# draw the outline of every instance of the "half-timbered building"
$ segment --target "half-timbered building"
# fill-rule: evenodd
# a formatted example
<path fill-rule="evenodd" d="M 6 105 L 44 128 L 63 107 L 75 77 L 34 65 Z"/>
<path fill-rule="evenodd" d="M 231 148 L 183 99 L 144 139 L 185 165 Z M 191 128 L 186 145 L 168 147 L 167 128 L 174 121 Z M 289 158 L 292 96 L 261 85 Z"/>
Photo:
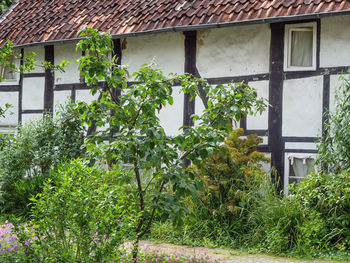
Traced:
<path fill-rule="evenodd" d="M 284 185 L 303 175 L 304 166 L 309 164 L 316 153 L 315 142 L 323 131 L 325 119 L 323 114 L 334 106 L 334 90 L 339 85 L 338 78 L 350 65 L 350 0 L 145 0 L 16 0 L 9 10 L 0 19 L 0 44 L 11 39 L 19 52 L 34 51 L 39 61 L 48 61 L 58 65 L 62 60 L 74 61 L 82 55 L 75 48 L 78 38 L 77 32 L 84 25 L 110 33 L 114 42 L 114 51 L 120 63 L 129 65 L 131 73 L 141 65 L 149 62 L 155 57 L 158 66 L 166 73 L 189 73 L 204 78 L 212 85 L 244 81 L 257 90 L 259 95 L 268 99 L 271 107 L 260 116 L 249 116 L 239 124 L 248 133 L 256 133 L 265 139 L 259 149 L 271 157 L 271 165 L 275 167 Z M 55 105 L 65 102 L 69 96 L 73 100 L 92 100 L 89 89 L 80 79 L 78 64 L 70 63 L 65 73 L 53 72 L 39 68 L 23 75 L 10 74 L 4 67 L 0 72 L 8 81 L 0 84 L 0 104 L 9 103 L 13 105 L 12 114 L 0 120 L 0 126 L 3 131 L 40 116 L 46 111 L 55 111 Z M 190 102 L 184 95 L 176 94 L 174 105 L 163 109 L 159 115 L 169 136 L 176 134 L 180 126 L 190 124 L 190 116 L 204 109 L 205 104 L 201 98 Z"/>

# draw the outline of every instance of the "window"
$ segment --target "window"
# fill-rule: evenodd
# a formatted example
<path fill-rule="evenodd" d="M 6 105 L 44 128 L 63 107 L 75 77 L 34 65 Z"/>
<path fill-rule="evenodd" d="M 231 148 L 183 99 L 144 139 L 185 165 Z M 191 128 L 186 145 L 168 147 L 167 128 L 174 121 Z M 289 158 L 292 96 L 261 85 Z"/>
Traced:
<path fill-rule="evenodd" d="M 16 72 L 12 69 L 3 65 L 1 66 L 0 67 L 0 74 L 3 79 L 7 82 L 17 82 L 17 76 Z M 13 64 L 15 63 L 15 58 L 13 55 L 9 60 L 10 63 Z"/>
<path fill-rule="evenodd" d="M 286 194 L 288 194 L 289 186 L 289 184 L 296 183 L 298 183 L 306 178 L 307 175 L 310 174 L 315 167 L 315 160 L 316 156 L 315 154 L 291 153 L 287 153 L 285 157 L 285 161 L 286 167 L 285 165 L 284 184 L 284 189 Z"/>
<path fill-rule="evenodd" d="M 314 70 L 316 70 L 316 23 L 305 23 L 299 24 L 286 25 L 285 30 L 285 53 L 284 70 L 287 71 Z"/>

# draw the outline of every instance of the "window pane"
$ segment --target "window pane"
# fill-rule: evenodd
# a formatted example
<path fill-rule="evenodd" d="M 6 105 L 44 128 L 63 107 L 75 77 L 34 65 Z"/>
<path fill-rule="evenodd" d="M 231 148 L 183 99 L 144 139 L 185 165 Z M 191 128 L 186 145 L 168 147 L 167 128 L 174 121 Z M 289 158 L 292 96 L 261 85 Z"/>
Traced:
<path fill-rule="evenodd" d="M 291 43 L 291 55 L 290 66 L 301 67 L 312 67 L 313 53 L 313 32 L 311 28 L 311 31 L 292 31 L 291 38 L 292 36 Z"/>
<path fill-rule="evenodd" d="M 15 78 L 15 72 L 13 71 L 14 70 L 8 67 L 2 66 L 0 68 L 0 73 L 2 77 L 6 80 L 14 80 Z M 11 57 L 9 60 L 9 61 L 12 65 L 14 62 L 14 57 Z"/>

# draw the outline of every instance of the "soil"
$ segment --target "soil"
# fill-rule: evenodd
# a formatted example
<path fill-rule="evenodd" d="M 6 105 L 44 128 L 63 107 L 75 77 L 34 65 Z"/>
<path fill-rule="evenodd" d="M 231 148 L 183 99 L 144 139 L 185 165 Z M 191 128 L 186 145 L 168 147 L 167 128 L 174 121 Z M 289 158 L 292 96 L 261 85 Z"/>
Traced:
<path fill-rule="evenodd" d="M 326 263 L 333 262 L 335 261 L 317 260 L 302 260 L 290 258 L 285 258 L 272 256 L 264 254 L 251 254 L 235 250 L 224 249 L 216 248 L 192 247 L 183 246 L 164 243 L 160 243 L 149 241 L 142 241 L 140 244 L 140 251 L 152 251 L 157 253 L 176 254 L 182 254 L 191 257 L 202 258 L 206 258 L 209 262 L 238 263 Z"/>

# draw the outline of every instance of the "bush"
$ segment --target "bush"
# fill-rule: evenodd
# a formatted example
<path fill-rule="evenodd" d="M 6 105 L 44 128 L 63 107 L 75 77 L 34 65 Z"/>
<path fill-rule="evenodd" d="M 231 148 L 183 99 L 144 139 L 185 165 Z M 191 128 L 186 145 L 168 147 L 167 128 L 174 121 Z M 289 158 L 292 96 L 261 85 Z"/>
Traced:
<path fill-rule="evenodd" d="M 51 180 L 45 183 L 43 190 L 37 197 L 32 199 L 34 203 L 31 214 L 33 219 L 29 226 L 30 231 L 25 231 L 21 228 L 17 228 L 17 235 L 25 252 L 22 257 L 28 262 L 110 262 L 120 256 L 119 247 L 126 238 L 131 236 L 131 230 L 134 226 L 132 218 L 134 207 L 130 205 L 130 200 L 127 194 L 128 185 L 120 184 L 116 178 L 129 177 L 126 173 L 118 168 L 108 172 L 102 171 L 100 167 L 88 167 L 83 160 L 74 160 L 74 161 L 60 165 L 57 170 L 53 171 L 53 175 L 56 179 L 54 187 Z"/>
<path fill-rule="evenodd" d="M 262 163 L 269 160 L 264 154 L 257 151 L 257 146 L 262 140 L 256 135 L 250 135 L 245 138 L 241 137 L 244 133 L 243 128 L 231 131 L 223 146 L 216 152 L 205 160 L 202 165 L 192 166 L 187 168 L 199 178 L 204 181 L 204 189 L 199 194 L 199 198 L 194 198 L 191 200 L 187 200 L 187 204 L 191 209 L 193 213 L 184 219 L 185 224 L 181 231 L 174 229 L 174 233 L 168 233 L 171 231 L 167 224 L 155 224 L 153 237 L 184 244 L 197 245 L 236 247 L 242 245 L 246 240 L 245 235 L 248 233 L 251 226 L 248 222 L 250 211 L 256 207 L 256 203 L 262 199 L 267 188 L 271 187 L 271 183 L 266 172 L 262 170 Z M 162 228 L 165 233 L 158 230 Z"/>
<path fill-rule="evenodd" d="M 258 144 L 263 140 L 256 135 L 249 135 L 245 138 L 242 137 L 244 133 L 243 129 L 238 129 L 231 132 L 221 150 L 205 160 L 201 166 L 195 166 L 194 171 L 205 183 L 206 187 L 202 195 L 202 200 L 204 205 L 208 210 L 209 214 L 231 219 L 245 214 L 256 200 L 261 198 L 261 186 L 266 182 L 260 179 L 267 179 L 267 175 L 262 168 L 262 163 L 270 160 L 256 150 Z"/>
<path fill-rule="evenodd" d="M 296 190 L 296 194 L 300 199 L 308 216 L 301 228 L 302 232 L 300 239 L 304 249 L 312 248 L 315 249 L 329 249 L 334 248 L 342 250 L 350 249 L 350 171 L 345 171 L 339 174 L 312 173 L 307 180 L 303 181 Z"/>
<path fill-rule="evenodd" d="M 349 126 L 350 120 L 350 77 L 347 78 L 343 76 L 341 78 L 342 83 L 340 87 L 337 89 L 335 97 L 335 111 L 327 113 L 328 122 L 325 123 L 325 132 L 318 146 L 319 157 L 318 162 L 325 171 L 333 173 L 340 173 L 341 171 L 350 169 L 350 130 Z"/>
<path fill-rule="evenodd" d="M 54 167 L 61 161 L 82 156 L 84 151 L 83 147 L 84 137 L 84 128 L 80 123 L 79 116 L 74 113 L 73 106 L 68 105 L 58 114 L 57 118 L 53 119 L 49 116 L 47 116 L 20 127 L 17 133 L 13 136 L 3 137 L 2 146 L 0 150 L 0 208 L 2 213 L 8 213 L 25 214 L 29 211 L 28 206 L 30 196 L 38 193 L 42 190 L 43 183 L 50 175 L 50 168 Z"/>

